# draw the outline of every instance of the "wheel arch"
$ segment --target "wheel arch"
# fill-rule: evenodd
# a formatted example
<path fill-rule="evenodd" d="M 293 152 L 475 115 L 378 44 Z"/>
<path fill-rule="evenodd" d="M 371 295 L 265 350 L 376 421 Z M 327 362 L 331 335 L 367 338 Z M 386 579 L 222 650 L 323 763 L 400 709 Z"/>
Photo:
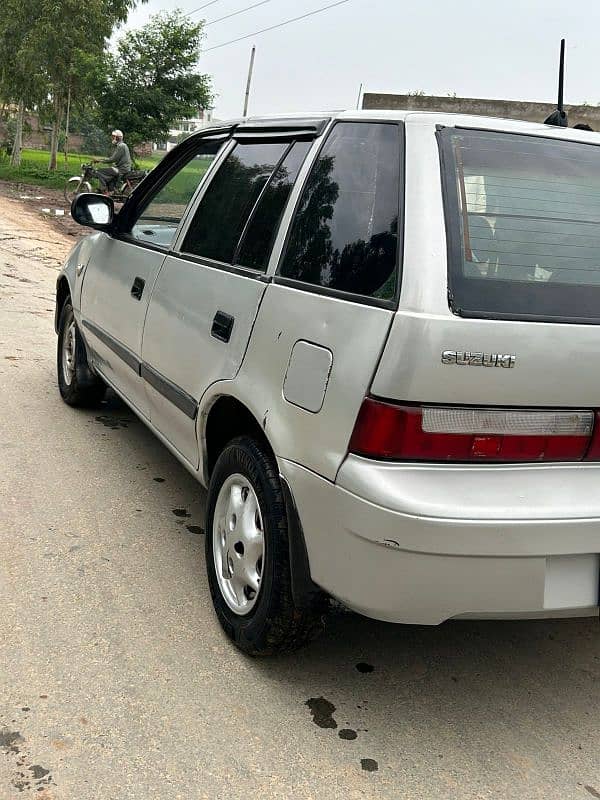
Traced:
<path fill-rule="evenodd" d="M 202 449 L 202 467 L 204 482 L 208 485 L 213 469 L 220 454 L 229 441 L 241 435 L 250 435 L 266 447 L 270 455 L 276 459 L 274 450 L 264 430 L 251 410 L 241 401 L 232 395 L 222 394 L 213 398 L 209 407 L 202 413 L 201 445 Z"/>
<path fill-rule="evenodd" d="M 71 290 L 67 276 L 63 273 L 59 277 L 57 281 L 56 290 L 55 316 L 54 323 L 55 331 L 58 335 L 58 325 L 62 309 L 67 298 L 71 297 Z"/>

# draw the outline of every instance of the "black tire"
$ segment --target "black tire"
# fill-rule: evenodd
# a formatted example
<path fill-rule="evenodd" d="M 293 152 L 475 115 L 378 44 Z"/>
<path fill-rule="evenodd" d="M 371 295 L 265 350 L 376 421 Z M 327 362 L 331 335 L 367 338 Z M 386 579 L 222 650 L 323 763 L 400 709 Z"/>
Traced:
<path fill-rule="evenodd" d="M 59 390 L 62 398 L 68 405 L 85 407 L 98 405 L 103 398 L 106 391 L 106 385 L 99 376 L 90 369 L 87 360 L 85 346 L 76 325 L 70 298 L 63 305 L 59 320 L 57 354 L 57 373 Z M 74 326 L 75 347 L 71 357 L 72 369 L 69 380 L 63 362 L 63 349 L 70 327 Z"/>
<path fill-rule="evenodd" d="M 308 606 L 301 609 L 295 605 L 291 587 L 288 530 L 285 502 L 276 464 L 270 454 L 255 440 L 247 436 L 236 438 L 226 446 L 219 457 L 212 474 L 208 494 L 205 543 L 206 565 L 210 590 L 216 614 L 227 636 L 247 655 L 271 655 L 294 651 L 314 638 L 322 630 L 325 607 L 325 597 L 316 597 Z M 250 613 L 243 616 L 232 610 L 224 598 L 218 579 L 213 548 L 214 537 L 218 534 L 213 523 L 219 492 L 229 477 L 238 474 L 246 478 L 254 490 L 262 518 L 264 550 L 262 561 L 261 582 L 256 601 Z"/>

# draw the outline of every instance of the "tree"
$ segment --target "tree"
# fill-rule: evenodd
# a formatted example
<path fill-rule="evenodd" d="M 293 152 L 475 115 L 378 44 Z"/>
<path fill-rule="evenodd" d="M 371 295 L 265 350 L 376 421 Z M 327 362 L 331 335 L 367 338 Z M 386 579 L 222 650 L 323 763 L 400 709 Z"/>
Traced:
<path fill-rule="evenodd" d="M 137 5 L 137 0 L 59 0 L 34 0 L 38 9 L 31 21 L 35 44 L 43 59 L 42 63 L 47 80 L 48 92 L 52 101 L 52 126 L 49 169 L 56 170 L 56 158 L 61 127 L 68 101 L 79 93 L 88 92 L 93 84 L 90 80 L 90 70 L 94 71 L 115 26 L 127 19 L 129 11 Z"/>
<path fill-rule="evenodd" d="M 105 131 L 101 128 L 98 122 L 96 111 L 92 103 L 88 102 L 82 106 L 78 103 L 72 108 L 71 123 L 70 129 L 77 132 L 79 136 L 83 137 L 83 152 L 98 155 L 107 155 L 110 147 L 110 141 L 107 136 Z"/>
<path fill-rule="evenodd" d="M 5 104 L 18 107 L 11 153 L 11 166 L 20 166 L 25 109 L 43 98 L 45 84 L 42 66 L 35 44 L 35 29 L 30 24 L 37 7 L 36 0 L 3 0 L 3 12 L 0 18 L 0 97 Z"/>
<path fill-rule="evenodd" d="M 199 58 L 203 24 L 192 23 L 178 10 L 173 12 L 156 14 L 142 29 L 128 32 L 118 41 L 116 54 L 107 54 L 105 79 L 98 95 L 99 115 L 106 129 L 117 128 L 123 130 L 128 141 L 133 145 L 151 141 L 165 141 L 174 122 L 178 119 L 194 116 L 199 108 L 209 108 L 212 97 L 209 77 L 196 71 Z"/>

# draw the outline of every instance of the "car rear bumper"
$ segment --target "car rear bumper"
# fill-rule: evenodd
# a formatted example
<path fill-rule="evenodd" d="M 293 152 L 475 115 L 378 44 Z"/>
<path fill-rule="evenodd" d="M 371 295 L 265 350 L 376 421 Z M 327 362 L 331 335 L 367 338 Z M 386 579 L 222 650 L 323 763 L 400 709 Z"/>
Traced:
<path fill-rule="evenodd" d="M 289 461 L 280 461 L 281 472 L 289 482 L 299 512 L 308 551 L 312 579 L 327 592 L 361 614 L 387 621 L 435 625 L 451 617 L 521 617 L 578 615 L 597 611 L 600 540 L 600 467 L 569 465 L 501 467 L 470 467 L 381 464 L 350 456 L 341 468 L 336 485 Z"/>

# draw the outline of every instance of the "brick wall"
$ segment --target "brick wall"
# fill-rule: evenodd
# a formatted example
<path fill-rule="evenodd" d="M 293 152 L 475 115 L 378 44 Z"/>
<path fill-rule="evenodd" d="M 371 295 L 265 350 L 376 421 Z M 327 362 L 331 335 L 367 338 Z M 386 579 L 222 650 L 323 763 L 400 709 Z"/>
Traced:
<path fill-rule="evenodd" d="M 37 115 L 31 114 L 26 114 L 25 119 L 23 142 L 23 147 L 27 148 L 45 150 L 49 148 L 50 138 L 50 129 L 46 130 L 40 124 Z M 81 152 L 84 147 L 84 138 L 78 134 L 74 133 L 70 133 L 69 138 L 69 152 Z M 6 123 L 0 119 L 0 142 L 5 142 L 7 135 L 7 130 Z"/>

